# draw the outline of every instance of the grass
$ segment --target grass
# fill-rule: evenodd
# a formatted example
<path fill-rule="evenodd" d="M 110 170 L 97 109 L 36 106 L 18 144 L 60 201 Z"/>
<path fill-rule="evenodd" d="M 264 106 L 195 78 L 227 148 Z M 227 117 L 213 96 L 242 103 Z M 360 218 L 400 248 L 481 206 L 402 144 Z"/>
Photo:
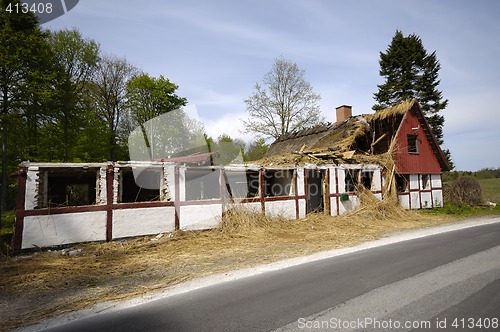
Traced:
<path fill-rule="evenodd" d="M 3 252 L 4 254 L 9 252 L 10 246 L 14 232 L 15 215 L 15 211 L 8 211 L 6 212 L 2 212 L 1 216 L 1 220 L 0 239 L 0 256 Z"/>
<path fill-rule="evenodd" d="M 493 178 L 489 179 L 478 179 L 481 185 L 483 193 L 483 200 L 486 201 L 494 202 L 495 203 L 500 204 L 500 178 Z"/>
<path fill-rule="evenodd" d="M 436 215 L 434 216 L 447 215 L 452 216 L 458 218 L 466 218 L 488 216 L 496 216 L 500 215 L 500 204 L 495 207 L 475 207 L 459 205 L 455 205 L 445 204 L 443 208 L 439 208 L 427 210 L 423 210 L 419 213 L 426 215 Z"/>
<path fill-rule="evenodd" d="M 495 208 L 477 208 L 446 206 L 442 209 L 419 211 L 408 211 L 402 209 L 396 199 L 377 200 L 370 192 L 360 192 L 362 208 L 347 215 L 332 217 L 322 214 L 312 214 L 301 220 L 287 220 L 283 218 L 267 216 L 236 208 L 225 214 L 218 228 L 206 231 L 190 232 L 179 231 L 169 234 L 105 243 L 76 244 L 70 250 L 82 250 L 73 256 L 67 250 L 50 251 L 45 250 L 18 257 L 0 256 L 0 330 L 9 330 L 35 323 L 42 319 L 89 307 L 100 302 L 120 300 L 161 290 L 191 279 L 232 270 L 310 254 L 320 251 L 353 246 L 362 242 L 377 239 L 391 232 L 415 229 L 453 222 L 464 218 L 488 215 L 500 215 L 500 205 Z M 5 214 L 5 235 L 10 235 L 14 219 L 12 214 Z"/>

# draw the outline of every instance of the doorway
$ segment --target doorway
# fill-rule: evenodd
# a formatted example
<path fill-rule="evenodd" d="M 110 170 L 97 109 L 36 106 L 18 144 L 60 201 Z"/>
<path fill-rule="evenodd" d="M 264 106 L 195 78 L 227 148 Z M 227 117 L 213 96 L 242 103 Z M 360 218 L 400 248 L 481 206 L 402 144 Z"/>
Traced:
<path fill-rule="evenodd" d="M 319 212 L 323 212 L 325 208 L 324 197 L 325 188 L 324 187 L 324 171 L 320 170 L 310 169 L 306 169 L 306 175 L 307 197 L 307 213 Z"/>

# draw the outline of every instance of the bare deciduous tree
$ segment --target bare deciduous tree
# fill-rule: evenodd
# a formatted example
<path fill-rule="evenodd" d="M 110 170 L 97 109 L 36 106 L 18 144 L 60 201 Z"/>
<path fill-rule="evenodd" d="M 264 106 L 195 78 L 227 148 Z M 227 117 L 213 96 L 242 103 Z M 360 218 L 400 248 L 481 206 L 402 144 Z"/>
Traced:
<path fill-rule="evenodd" d="M 319 107 L 320 95 L 314 93 L 311 84 L 305 80 L 304 75 L 305 71 L 300 68 L 294 63 L 281 57 L 276 59 L 271 69 L 264 77 L 262 86 L 258 82 L 255 86 L 255 91 L 252 96 L 245 100 L 246 110 L 249 116 L 247 120 L 243 120 L 245 127 L 245 132 L 250 132 L 255 133 L 260 136 L 277 138 L 291 131 L 315 125 L 323 121 Z"/>

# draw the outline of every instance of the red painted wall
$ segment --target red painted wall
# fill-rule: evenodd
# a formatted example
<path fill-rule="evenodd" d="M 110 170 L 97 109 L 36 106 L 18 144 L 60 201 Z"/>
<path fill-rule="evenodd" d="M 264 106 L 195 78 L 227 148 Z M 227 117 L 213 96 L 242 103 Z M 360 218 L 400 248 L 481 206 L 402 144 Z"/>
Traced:
<path fill-rule="evenodd" d="M 430 144 L 425 135 L 421 124 L 413 110 L 410 110 L 406 115 L 401 125 L 397 138 L 397 144 L 394 155 L 397 171 L 401 174 L 441 174 L 441 167 L 432 149 Z M 418 137 L 418 154 L 409 154 L 408 149 L 407 134 L 416 134 Z M 411 128 L 416 128 L 419 127 L 418 131 Z"/>

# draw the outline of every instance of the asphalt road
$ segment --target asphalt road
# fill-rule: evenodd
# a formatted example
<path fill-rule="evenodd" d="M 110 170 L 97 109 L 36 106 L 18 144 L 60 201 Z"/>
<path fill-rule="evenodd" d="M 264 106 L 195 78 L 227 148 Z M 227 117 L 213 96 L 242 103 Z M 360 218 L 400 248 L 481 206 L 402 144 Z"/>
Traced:
<path fill-rule="evenodd" d="M 500 222 L 440 234 L 392 244 L 308 263 L 208 287 L 129 308 L 100 314 L 45 331 L 271 331 L 275 330 L 286 331 L 323 330 L 334 331 L 363 330 L 390 331 L 457 330 L 476 331 L 480 325 L 494 327 L 500 316 Z M 470 329 L 470 319 L 474 320 L 474 329 Z"/>

